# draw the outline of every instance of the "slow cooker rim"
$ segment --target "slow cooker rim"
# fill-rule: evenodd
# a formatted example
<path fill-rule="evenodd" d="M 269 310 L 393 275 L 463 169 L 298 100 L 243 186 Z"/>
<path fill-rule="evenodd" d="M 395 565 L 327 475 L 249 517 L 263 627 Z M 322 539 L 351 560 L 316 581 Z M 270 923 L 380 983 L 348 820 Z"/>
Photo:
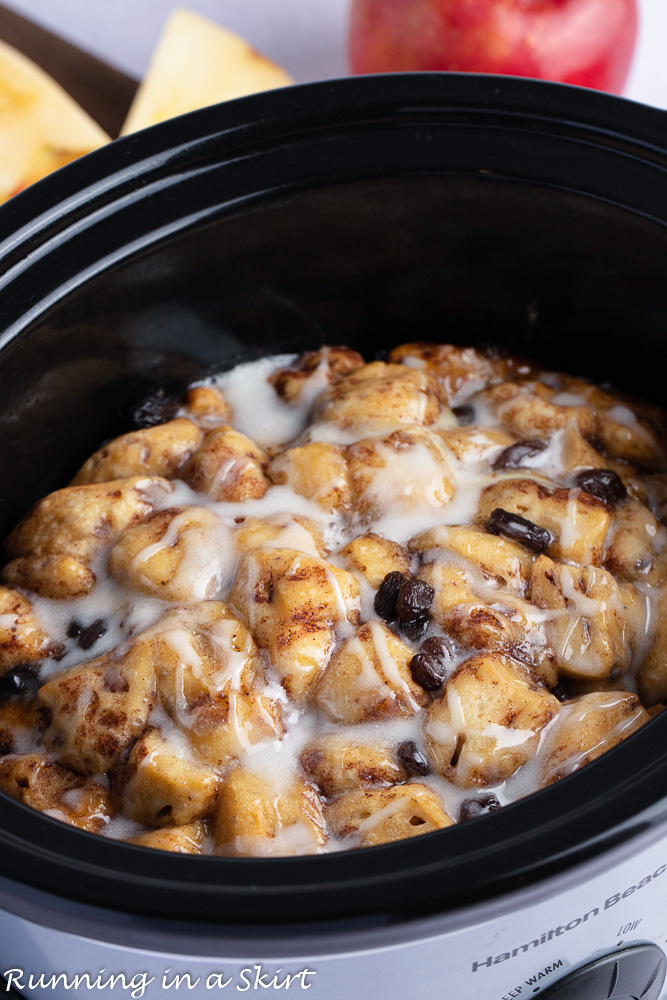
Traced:
<path fill-rule="evenodd" d="M 667 171 L 667 144 L 664 140 L 665 111 L 615 96 L 567 84 L 488 74 L 423 72 L 368 75 L 301 84 L 253 95 L 198 110 L 119 139 L 71 163 L 25 189 L 0 207 L 0 278 L 9 261 L 28 258 L 39 243 L 38 229 L 42 231 L 42 242 L 51 238 L 51 228 L 60 229 L 69 217 L 77 219 L 95 212 L 100 202 L 119 198 L 119 191 L 137 182 L 143 186 L 166 167 L 176 167 L 206 149 L 212 140 L 223 138 L 251 148 L 259 132 L 281 134 L 280 123 L 287 120 L 292 123 L 283 136 L 289 139 L 295 128 L 330 127 L 351 117 L 363 120 L 370 114 L 419 112 L 424 115 L 437 111 L 515 114 L 527 122 L 545 122 L 596 136 L 633 154 L 655 159 Z M 330 112 L 326 102 L 334 90 L 339 111 Z"/>
<path fill-rule="evenodd" d="M 607 148 L 619 156 L 641 161 L 660 174 L 661 185 L 667 172 L 667 145 L 664 140 L 667 112 L 603 93 L 569 85 L 506 76 L 444 73 L 402 73 L 354 77 L 293 86 L 250 96 L 199 110 L 119 139 L 71 163 L 33 185 L 0 206 L 0 294 L 4 294 L 73 234 L 89 233 L 120 206 L 135 205 L 175 179 L 178 184 L 210 166 L 212 156 L 216 165 L 260 157 L 267 146 L 296 145 L 296 139 L 389 121 L 416 121 L 427 127 L 434 114 L 448 113 L 466 122 L 470 114 L 476 125 L 494 119 L 494 126 L 522 127 L 535 132 L 548 127 L 550 136 L 577 143 Z M 32 308 L 13 316 L 10 308 L 0 340 L 1 351 L 26 327 L 77 286 L 64 281 Z M 186 213 L 165 230 L 151 233 L 132 248 L 137 254 L 152 245 L 155 239 L 174 235 L 195 221 L 202 223 L 231 205 L 225 199 L 195 220 Z M 246 204 L 260 202 L 285 191 L 278 185 L 267 183 L 245 196 Z M 666 226 L 664 213 L 658 218 L 634 205 L 631 211 Z M 118 251 L 107 260 L 96 262 L 109 268 L 123 257 Z M 92 265 L 78 276 L 85 282 L 97 273 Z"/>
<path fill-rule="evenodd" d="M 74 935 L 102 939 L 111 944 L 168 953 L 180 948 L 184 953 L 207 955 L 215 944 L 232 946 L 239 957 L 253 957 L 259 948 L 266 959 L 295 958 L 307 939 L 309 957 L 335 954 L 345 949 L 349 953 L 386 950 L 415 941 L 423 941 L 512 914 L 566 892 L 571 887 L 587 883 L 620 867 L 630 858 L 646 851 L 665 838 L 665 828 L 651 827 L 587 860 L 572 864 L 565 870 L 525 885 L 519 885 L 490 899 L 482 899 L 424 913 L 393 912 L 298 921 L 246 924 L 235 921 L 222 922 L 219 917 L 205 921 L 183 920 L 177 915 L 134 915 L 131 927 L 126 923 L 127 911 L 107 909 L 103 900 L 89 903 L 67 900 L 39 888 L 23 886 L 0 875 L 0 907 L 30 922 Z M 645 874 L 657 879 L 666 873 L 667 863 Z M 166 934 L 170 944 L 163 945 Z"/>
<path fill-rule="evenodd" d="M 667 755 L 655 762 L 648 738 L 657 740 L 667 721 L 658 717 L 628 741 L 579 773 L 496 814 L 460 828 L 357 853 L 293 859 L 184 858 L 111 842 L 70 828 L 5 797 L 0 872 L 14 878 L 19 865 L 25 883 L 52 886 L 58 894 L 93 902 L 104 884 L 107 905 L 128 911 L 128 884 L 141 884 L 145 892 L 132 894 L 132 913 L 160 913 L 167 899 L 190 918 L 208 920 L 223 898 L 236 900 L 235 920 L 256 921 L 259 902 L 265 919 L 268 906 L 277 920 L 292 921 L 294 914 L 319 916 L 350 912 L 349 888 L 366 886 L 375 893 L 356 891 L 358 913 L 394 911 L 397 881 L 413 880 L 412 900 L 403 900 L 402 911 L 456 905 L 457 898 L 497 895 L 507 887 L 509 879 L 533 881 L 667 820 L 667 805 L 656 787 L 667 774 Z M 139 192 L 171 169 L 184 169 L 189 156 L 205 155 L 209 143 L 231 137 L 251 150 L 265 129 L 265 141 L 273 141 L 283 119 L 306 122 L 321 115 L 324 94 L 341 91 L 339 107 L 324 123 L 364 119 L 375 94 L 378 114 L 436 114 L 435 102 L 459 100 L 468 111 L 476 104 L 481 114 L 515 112 L 532 122 L 557 122 L 619 148 L 620 155 L 644 155 L 661 169 L 667 169 L 667 151 L 659 129 L 667 119 L 664 113 L 584 90 L 511 78 L 420 74 L 404 74 L 327 82 L 242 99 L 227 106 L 196 112 L 100 150 L 39 183 L 0 209 L 0 228 L 15 229 L 0 246 L 0 289 L 29 267 L 37 251 L 56 251 L 65 225 L 84 225 L 102 205 L 111 204 L 132 184 Z M 488 837 L 493 834 L 517 860 L 499 877 L 491 872 L 477 884 L 434 892 L 434 872 L 441 878 L 448 867 L 441 857 L 442 845 L 467 842 L 478 862 L 488 853 Z M 544 839 L 530 863 L 521 854 L 523 838 L 517 838 L 515 826 L 530 829 L 533 842 L 541 832 Z M 620 793 L 600 796 L 599 789 L 612 787 L 619 770 L 624 774 L 622 808 L 617 807 Z M 543 802 L 552 802 L 558 818 L 539 826 Z M 564 816 L 577 834 L 572 840 L 563 840 Z M 537 93 L 540 114 L 525 109 Z M 227 883 L 210 878 L 213 870 L 229 879 Z M 457 857 L 459 880 L 465 866 Z M 229 152 L 238 155 L 239 144 Z"/>

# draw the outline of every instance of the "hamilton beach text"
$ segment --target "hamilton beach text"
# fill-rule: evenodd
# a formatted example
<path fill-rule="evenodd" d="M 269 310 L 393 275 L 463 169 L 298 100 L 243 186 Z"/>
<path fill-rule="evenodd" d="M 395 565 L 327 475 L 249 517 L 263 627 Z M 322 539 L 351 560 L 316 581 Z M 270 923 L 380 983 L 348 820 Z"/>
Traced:
<path fill-rule="evenodd" d="M 109 973 L 105 968 L 96 973 L 26 973 L 23 969 L 15 968 L 4 971 L 5 987 L 7 993 L 11 988 L 19 991 L 50 990 L 110 990 L 125 991 L 134 1000 L 141 1000 L 152 983 L 162 990 L 190 991 L 196 989 L 214 991 L 226 989 L 242 992 L 268 990 L 308 990 L 316 973 L 308 968 L 289 973 L 279 968 L 266 971 L 261 964 L 242 969 L 237 975 L 227 975 L 222 971 L 211 972 L 208 976 L 194 976 L 189 973 L 176 973 L 169 969 L 165 970 L 160 980 L 146 972 L 132 974 L 124 973 Z"/>

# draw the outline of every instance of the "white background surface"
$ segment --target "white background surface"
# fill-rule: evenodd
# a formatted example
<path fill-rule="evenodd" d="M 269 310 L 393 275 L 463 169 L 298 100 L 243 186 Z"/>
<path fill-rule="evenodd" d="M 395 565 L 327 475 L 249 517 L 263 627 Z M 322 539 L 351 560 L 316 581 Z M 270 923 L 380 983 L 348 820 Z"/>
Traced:
<path fill-rule="evenodd" d="M 281 64 L 300 82 L 343 75 L 347 72 L 345 35 L 348 0 L 21 0 L 11 0 L 9 5 L 137 77 L 145 70 L 165 17 L 176 6 L 189 6 L 243 35 L 256 47 Z M 667 0 L 639 0 L 641 19 L 639 42 L 625 96 L 667 109 Z"/>

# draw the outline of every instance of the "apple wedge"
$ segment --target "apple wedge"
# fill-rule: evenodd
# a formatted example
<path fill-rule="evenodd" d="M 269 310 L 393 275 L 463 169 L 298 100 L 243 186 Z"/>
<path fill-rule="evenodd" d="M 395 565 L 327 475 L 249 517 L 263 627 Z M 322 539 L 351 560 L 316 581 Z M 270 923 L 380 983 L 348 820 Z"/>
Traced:
<path fill-rule="evenodd" d="M 4 201 L 33 182 L 74 159 L 107 143 L 110 139 L 105 133 L 54 80 L 29 59 L 7 44 L 0 42 L 0 202 Z"/>
<path fill-rule="evenodd" d="M 170 15 L 154 53 L 147 73 L 135 97 L 121 134 L 131 133 L 193 110 L 253 93 L 289 85 L 293 80 L 286 72 L 257 52 L 242 38 L 189 10 L 176 10 Z"/>

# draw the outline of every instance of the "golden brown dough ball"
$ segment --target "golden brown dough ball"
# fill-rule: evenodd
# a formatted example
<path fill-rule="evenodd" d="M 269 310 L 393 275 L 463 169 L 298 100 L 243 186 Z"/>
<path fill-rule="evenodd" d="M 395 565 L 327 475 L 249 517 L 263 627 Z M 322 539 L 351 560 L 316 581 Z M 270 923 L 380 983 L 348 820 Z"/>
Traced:
<path fill-rule="evenodd" d="M 276 789 L 264 777 L 238 768 L 231 773 L 222 786 L 213 820 L 213 832 L 216 843 L 216 853 L 240 856 L 281 856 L 316 853 L 325 842 L 326 836 L 321 802 L 315 790 L 303 781 L 295 780 L 283 788 Z"/>
<path fill-rule="evenodd" d="M 518 543 L 490 533 L 481 528 L 472 525 L 448 526 L 442 525 L 428 530 L 409 541 L 409 549 L 414 552 L 428 553 L 445 558 L 454 556 L 454 562 L 459 557 L 476 570 L 481 583 L 487 581 L 501 588 L 523 595 L 527 592 L 533 559 L 530 553 Z"/>
<path fill-rule="evenodd" d="M 358 620 L 359 610 L 358 583 L 351 574 L 325 561 L 294 550 L 259 550 L 242 557 L 234 586 L 229 597 L 230 604 L 239 611 L 261 648 L 266 649 L 282 684 L 290 698 L 297 702 L 303 702 L 309 698 L 325 668 L 336 642 L 336 628 Z"/>
<path fill-rule="evenodd" d="M 439 437 L 445 445 L 458 461 L 470 465 L 493 460 L 506 448 L 512 445 L 517 437 L 502 429 L 476 426 L 464 426 L 445 430 L 439 432 Z"/>
<path fill-rule="evenodd" d="M 269 382 L 274 388 L 279 397 L 289 404 L 301 404 L 305 397 L 313 399 L 329 385 L 336 383 L 342 377 L 362 367 L 364 363 L 362 356 L 356 352 L 346 347 L 324 347 L 316 351 L 305 352 L 290 366 L 279 369 L 269 377 Z"/>
<path fill-rule="evenodd" d="M 213 770 L 194 758 L 192 751 L 188 751 L 187 742 L 182 734 L 167 739 L 156 728 L 149 728 L 133 746 L 126 761 L 114 776 L 113 784 L 115 805 L 127 817 L 147 827 L 180 826 L 202 819 L 211 814 L 217 797 L 219 778 Z"/>
<path fill-rule="evenodd" d="M 187 391 L 183 399 L 182 410 L 185 416 L 191 420 L 204 430 L 209 430 L 217 426 L 229 424 L 232 417 L 231 409 L 221 390 L 213 386 L 195 386 Z"/>
<path fill-rule="evenodd" d="M 366 785 L 392 785 L 405 780 L 407 775 L 404 769 L 397 761 L 395 756 L 381 746 L 356 741 L 348 736 L 332 734 L 315 739 L 302 753 L 300 759 L 302 769 L 326 797 L 330 797 Z"/>
<path fill-rule="evenodd" d="M 544 628 L 559 669 L 565 676 L 603 679 L 612 676 L 612 670 L 622 674 L 629 668 L 634 652 L 642 641 L 646 618 L 646 602 L 631 584 L 620 585 L 609 572 L 599 567 L 579 567 L 555 563 L 541 555 L 534 565 L 531 586 L 532 599 L 537 606 L 547 611 Z"/>
<path fill-rule="evenodd" d="M 638 672 L 638 690 L 643 702 L 649 707 L 660 703 L 667 702 L 667 584 L 663 583 L 657 590 L 657 594 L 653 604 L 652 612 L 655 624 L 647 650 Z"/>
<path fill-rule="evenodd" d="M 343 642 L 332 658 L 317 689 L 315 696 L 316 703 L 335 721 L 350 724 L 415 715 L 428 701 L 427 695 L 413 680 L 408 666 L 414 652 L 382 623 L 370 622 L 359 627 L 354 635 Z"/>
<path fill-rule="evenodd" d="M 82 467 L 72 482 L 72 486 L 108 482 L 136 476 L 157 476 L 169 479 L 177 478 L 182 468 L 198 447 L 202 437 L 201 429 L 188 419 L 178 418 L 167 423 L 131 432 L 115 439 L 91 456 Z"/>
<path fill-rule="evenodd" d="M 474 581 L 464 567 L 446 559 L 438 558 L 418 570 L 418 578 L 428 583 L 435 591 L 431 612 L 432 617 L 445 633 L 458 641 L 464 648 L 492 651 L 529 663 L 539 676 L 550 686 L 556 683 L 557 672 L 540 625 L 543 614 L 534 605 L 511 589 L 491 589 L 480 580 Z"/>
<path fill-rule="evenodd" d="M 585 695 L 565 704 L 560 708 L 557 718 L 549 732 L 542 755 L 545 759 L 541 771 L 541 779 L 545 786 L 577 770 L 618 744 L 650 720 L 649 714 L 642 706 L 637 696 L 626 692 L 597 691 Z"/>
<path fill-rule="evenodd" d="M 98 833 L 107 825 L 111 812 L 107 789 L 101 780 L 87 779 L 67 769 L 43 753 L 35 752 L 19 756 L 10 756 L 0 760 L 0 789 L 20 801 L 55 818 L 86 831 Z"/>
<path fill-rule="evenodd" d="M 195 492 L 204 493 L 214 500 L 238 503 L 250 499 L 259 499 L 265 494 L 270 484 L 265 474 L 268 461 L 266 453 L 247 437 L 231 427 L 225 426 L 208 431 L 205 435 L 201 444 L 184 469 L 182 478 Z"/>
<path fill-rule="evenodd" d="M 453 495 L 452 469 L 448 454 L 438 434 L 421 427 L 407 427 L 382 438 L 366 438 L 347 448 L 349 474 L 357 513 L 365 523 L 388 513 L 407 513 L 423 508 L 436 510 L 445 507 Z"/>
<path fill-rule="evenodd" d="M 604 564 L 614 575 L 622 580 L 633 581 L 642 581 L 653 586 L 660 584 L 667 576 L 667 529 L 657 521 L 649 509 L 637 500 L 628 500 L 615 510 L 613 521 L 606 540 Z"/>
<path fill-rule="evenodd" d="M 5 541 L 10 561 L 3 570 L 3 578 L 13 586 L 22 586 L 43 596 L 60 599 L 78 597 L 90 591 L 96 582 L 96 576 L 90 564 L 101 550 L 113 544 L 124 530 L 140 521 L 155 509 L 173 487 L 167 480 L 159 478 L 134 477 L 107 483 L 69 487 L 51 494 L 39 501 Z"/>
<path fill-rule="evenodd" d="M 191 602 L 217 596 L 225 575 L 225 549 L 231 545 L 227 532 L 216 514 L 203 507 L 169 508 L 155 512 L 139 524 L 127 529 L 114 545 L 109 558 L 109 570 L 113 578 L 124 587 L 167 601 Z"/>
<path fill-rule="evenodd" d="M 575 424 L 572 423 L 565 427 L 560 436 L 560 443 L 559 456 L 561 471 L 563 476 L 573 473 L 579 469 L 597 469 L 610 467 L 607 458 L 586 439 Z"/>
<path fill-rule="evenodd" d="M 576 563 L 583 566 L 600 564 L 603 557 L 605 539 L 612 520 L 612 514 L 601 500 L 580 489 L 550 489 L 530 478 L 506 478 L 485 488 L 481 496 L 476 520 L 479 524 L 486 525 L 493 511 L 498 508 L 518 515 L 549 531 L 552 539 L 546 551 L 550 557 Z"/>
<path fill-rule="evenodd" d="M 263 664 L 256 645 L 244 624 L 221 602 L 207 601 L 166 612 L 156 624 L 138 639 L 150 658 L 157 677 L 157 687 L 161 704 L 170 717 L 186 734 L 192 745 L 206 763 L 215 768 L 224 767 L 261 740 L 280 738 L 283 732 L 280 704 L 268 693 Z"/>
<path fill-rule="evenodd" d="M 323 509 L 329 511 L 345 511 L 350 509 L 353 500 L 345 449 L 340 446 L 319 442 L 314 442 L 285 450 L 271 461 L 268 470 L 268 476 L 275 485 L 287 485 L 295 492 L 314 502 Z"/>
<path fill-rule="evenodd" d="M 538 750 L 540 731 L 554 718 L 559 708 L 559 703 L 521 663 L 494 655 L 478 655 L 462 663 L 448 680 L 443 692 L 429 707 L 425 730 L 429 758 L 434 769 L 457 786 L 466 787 L 494 785 L 506 780 Z"/>
<path fill-rule="evenodd" d="M 596 417 L 595 435 L 601 442 L 606 453 L 613 458 L 620 459 L 642 468 L 657 471 L 664 467 L 665 455 L 660 439 L 664 440 L 666 428 L 664 411 L 641 400 L 628 400 L 608 393 L 598 387 L 566 376 L 565 381 L 569 386 L 569 391 L 579 391 Z"/>
<path fill-rule="evenodd" d="M 59 652 L 59 645 L 52 640 L 39 624 L 31 602 L 19 591 L 0 586 L 0 674 L 4 674 L 8 670 L 15 666 L 32 663 L 49 657 Z"/>
<path fill-rule="evenodd" d="M 377 590 L 387 574 L 397 571 L 409 575 L 412 560 L 409 552 L 402 546 L 397 543 L 370 532 L 358 536 L 342 549 L 340 554 L 350 569 L 363 575 L 374 590 Z"/>
<path fill-rule="evenodd" d="M 435 794 L 427 787 L 418 783 L 408 783 L 390 788 L 358 789 L 341 795 L 325 810 L 326 818 L 333 834 L 340 838 L 348 838 L 358 847 L 374 846 L 425 834 L 450 826 L 453 822 L 442 807 Z"/>
<path fill-rule="evenodd" d="M 51 712 L 51 722 L 44 735 L 45 746 L 56 753 L 64 763 L 84 773 L 95 774 L 108 772 L 144 729 L 155 700 L 156 679 L 152 661 L 143 643 L 123 645 L 88 663 L 68 669 L 45 683 L 39 690 L 39 699 Z"/>
<path fill-rule="evenodd" d="M 531 362 L 525 359 L 500 352 L 480 350 L 474 347 L 461 347 L 449 344 L 416 342 L 401 345 L 393 349 L 389 356 L 390 362 L 407 364 L 425 371 L 437 379 L 451 405 L 480 391 L 488 386 L 512 378 L 529 377 L 536 371 Z"/>
<path fill-rule="evenodd" d="M 171 827 L 150 831 L 128 839 L 126 842 L 135 845 L 184 854 L 202 854 L 206 834 L 205 824 L 198 822 L 178 827 Z"/>
<path fill-rule="evenodd" d="M 405 425 L 431 426 L 440 418 L 449 419 L 450 427 L 456 424 L 455 419 L 441 401 L 442 394 L 435 380 L 429 375 L 404 366 L 373 362 L 362 367 L 338 381 L 318 398 L 313 414 L 315 421 L 334 422 L 344 429 L 361 430 L 360 437 L 366 434 L 387 432 Z"/>
<path fill-rule="evenodd" d="M 240 517 L 235 519 L 233 541 L 239 553 L 249 553 L 264 549 L 290 549 L 317 557 L 325 557 L 329 551 L 324 542 L 320 528 L 314 521 L 308 518 L 286 514 L 277 514 L 265 518 L 255 517 Z"/>
<path fill-rule="evenodd" d="M 511 431 L 522 438 L 528 439 L 542 437 L 573 424 L 585 438 L 595 435 L 596 428 L 596 420 L 593 412 L 584 405 L 571 405 L 553 402 L 559 398 L 556 390 L 540 381 L 523 382 L 524 383 L 505 382 L 484 392 L 481 397 L 485 405 L 491 407 L 500 421 Z"/>

